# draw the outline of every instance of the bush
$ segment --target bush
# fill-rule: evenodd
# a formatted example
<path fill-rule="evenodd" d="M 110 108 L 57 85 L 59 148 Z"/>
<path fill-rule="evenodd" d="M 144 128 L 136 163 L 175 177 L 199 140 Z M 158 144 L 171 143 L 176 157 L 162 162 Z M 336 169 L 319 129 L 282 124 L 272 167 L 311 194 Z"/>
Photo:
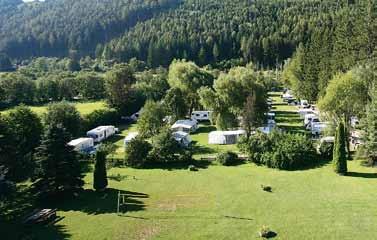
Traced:
<path fill-rule="evenodd" d="M 137 137 L 128 143 L 126 148 L 125 149 L 125 162 L 127 166 L 138 168 L 143 167 L 148 160 L 148 155 L 150 151 L 152 148 L 150 144 L 150 143 L 139 137 Z"/>
<path fill-rule="evenodd" d="M 334 143 L 326 142 L 324 142 L 320 145 L 319 150 L 320 155 L 321 153 L 322 158 L 327 159 L 332 159 L 333 155 L 333 153 Z"/>
<path fill-rule="evenodd" d="M 238 161 L 238 155 L 236 153 L 229 151 L 227 152 L 218 154 L 217 159 L 216 159 L 218 163 L 224 166 L 228 166 L 235 165 Z"/>
<path fill-rule="evenodd" d="M 96 110 L 89 114 L 84 117 L 84 130 L 87 131 L 101 125 L 115 125 L 119 123 L 120 121 L 120 116 L 118 112 L 116 110 L 112 109 L 105 109 L 101 110 Z"/>
<path fill-rule="evenodd" d="M 278 132 L 274 132 L 268 135 L 261 133 L 257 133 L 249 138 L 249 140 L 243 140 L 239 145 L 240 150 L 245 153 L 248 154 L 249 160 L 256 163 L 265 165 L 271 168 L 275 168 L 287 170 L 294 170 L 312 165 L 317 161 L 316 152 L 310 139 L 304 135 Z"/>

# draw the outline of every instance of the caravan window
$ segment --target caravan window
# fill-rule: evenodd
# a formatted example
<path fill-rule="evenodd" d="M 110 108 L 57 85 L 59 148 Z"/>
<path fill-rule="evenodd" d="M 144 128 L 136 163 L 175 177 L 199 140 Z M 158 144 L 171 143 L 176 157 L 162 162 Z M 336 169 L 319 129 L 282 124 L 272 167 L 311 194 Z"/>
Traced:
<path fill-rule="evenodd" d="M 202 115 L 205 117 L 207 117 L 207 114 Z"/>
<path fill-rule="evenodd" d="M 196 117 L 200 117 L 200 114 L 196 114 Z"/>

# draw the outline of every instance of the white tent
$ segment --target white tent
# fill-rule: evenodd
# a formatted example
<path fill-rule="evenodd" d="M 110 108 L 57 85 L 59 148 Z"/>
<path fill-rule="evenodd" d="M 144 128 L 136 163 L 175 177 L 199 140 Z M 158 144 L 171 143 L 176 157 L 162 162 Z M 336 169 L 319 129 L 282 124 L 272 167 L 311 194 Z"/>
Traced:
<path fill-rule="evenodd" d="M 180 131 L 176 132 L 173 132 L 172 134 L 174 138 L 181 146 L 188 147 L 191 143 L 192 141 L 188 133 Z"/>
<path fill-rule="evenodd" d="M 79 139 L 74 139 L 67 144 L 75 148 L 74 149 L 74 150 L 80 152 L 84 152 L 88 150 L 89 150 L 94 147 L 94 142 L 92 138 L 77 138 Z"/>
<path fill-rule="evenodd" d="M 246 131 L 244 130 L 238 130 L 234 131 L 214 131 L 209 133 L 209 144 L 215 144 L 222 145 L 233 144 L 237 143 L 238 138 L 246 134 Z"/>
<path fill-rule="evenodd" d="M 138 136 L 138 132 L 132 132 L 130 133 L 125 137 L 124 142 L 124 147 L 126 147 L 129 142 L 130 142 Z"/>
<path fill-rule="evenodd" d="M 179 120 L 175 122 L 171 128 L 172 131 L 174 132 L 178 132 L 180 131 L 188 133 L 197 131 L 198 126 L 198 122 L 195 120 Z"/>

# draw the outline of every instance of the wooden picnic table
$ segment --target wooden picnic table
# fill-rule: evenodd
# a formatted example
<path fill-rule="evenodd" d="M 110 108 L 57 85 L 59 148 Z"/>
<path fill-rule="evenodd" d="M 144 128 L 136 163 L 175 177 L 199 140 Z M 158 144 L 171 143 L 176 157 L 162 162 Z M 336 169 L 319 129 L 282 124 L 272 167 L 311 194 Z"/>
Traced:
<path fill-rule="evenodd" d="M 36 209 L 27 217 L 25 218 L 24 223 L 43 223 L 56 218 L 56 213 L 57 209 Z"/>

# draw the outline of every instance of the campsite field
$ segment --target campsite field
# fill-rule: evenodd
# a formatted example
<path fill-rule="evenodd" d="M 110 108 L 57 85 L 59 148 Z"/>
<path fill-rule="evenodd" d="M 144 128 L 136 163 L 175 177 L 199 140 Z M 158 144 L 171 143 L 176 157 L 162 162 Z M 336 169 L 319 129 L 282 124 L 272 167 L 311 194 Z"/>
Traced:
<path fill-rule="evenodd" d="M 185 166 L 175 166 L 175 168 L 138 170 L 126 168 L 114 168 L 109 171 L 109 188 L 105 197 L 92 191 L 92 173 L 86 176 L 86 191 L 77 198 L 56 205 L 51 203 L 51 207 L 57 207 L 58 213 L 63 219 L 52 226 L 40 227 L 23 230 L 33 234 L 36 239 L 102 239 L 188 239 L 258 239 L 257 232 L 264 224 L 277 233 L 277 239 L 374 239 L 377 228 L 377 213 L 375 209 L 377 170 L 370 168 L 362 167 L 358 161 L 349 162 L 350 176 L 341 177 L 334 174 L 330 164 L 315 169 L 291 172 L 275 170 L 248 164 L 233 167 L 209 166 L 196 172 L 188 172 Z M 116 211 L 118 190 L 128 194 L 127 203 L 121 210 L 121 214 L 117 215 Z M 260 185 L 272 185 L 272 193 L 262 192 Z M 19 231 L 7 236 L 16 236 L 23 231 Z"/>
<path fill-rule="evenodd" d="M 353 239 L 374 239 L 377 231 L 376 191 L 377 169 L 362 166 L 360 161 L 349 161 L 349 176 L 338 176 L 333 172 L 331 164 L 324 162 L 315 168 L 297 171 L 281 171 L 251 164 L 228 167 L 202 163 L 198 172 L 189 172 L 186 164 L 178 164 L 157 168 L 143 169 L 113 168 L 108 171 L 109 187 L 105 195 L 92 191 L 92 169 L 87 169 L 85 180 L 85 191 L 75 198 L 58 203 L 45 203 L 43 207 L 57 208 L 61 220 L 53 225 L 22 228 L 18 226 L 17 231 L 13 231 L 14 227 L 0 225 L 0 228 L 9 232 L 1 235 L 14 239 L 26 233 L 34 239 L 55 239 L 128 240 L 179 239 L 184 240 L 199 239 L 260 239 L 257 233 L 264 224 L 278 235 L 273 239 L 288 239 L 292 240 L 311 239 Z M 276 93 L 274 109 L 279 127 L 294 131 L 302 131 L 302 122 L 294 113 L 295 108 L 281 104 Z M 212 147 L 207 144 L 208 138 L 207 132 L 212 131 L 212 126 L 203 126 L 192 137 L 203 150 L 197 156 L 226 150 L 223 146 Z M 123 156 L 123 137 L 129 132 L 136 130 L 136 124 L 126 127 L 121 127 L 122 133 L 112 141 L 120 148 L 116 155 Z M 119 191 L 127 195 L 126 202 L 117 215 L 117 195 Z M 272 186 L 272 193 L 262 191 L 261 184 Z M 30 198 L 24 193 L 21 197 Z M 227 146 L 234 150 L 236 146 Z"/>
<path fill-rule="evenodd" d="M 107 108 L 106 103 L 103 101 L 95 101 L 91 102 L 83 102 L 73 103 L 82 116 L 90 113 L 94 111 L 94 110 L 105 109 Z M 42 106 L 30 106 L 31 110 L 35 112 L 36 114 L 41 115 L 46 112 L 47 108 L 46 104 Z M 8 110 L 1 111 L 0 113 L 5 114 L 11 110 L 12 109 L 8 109 Z"/>

